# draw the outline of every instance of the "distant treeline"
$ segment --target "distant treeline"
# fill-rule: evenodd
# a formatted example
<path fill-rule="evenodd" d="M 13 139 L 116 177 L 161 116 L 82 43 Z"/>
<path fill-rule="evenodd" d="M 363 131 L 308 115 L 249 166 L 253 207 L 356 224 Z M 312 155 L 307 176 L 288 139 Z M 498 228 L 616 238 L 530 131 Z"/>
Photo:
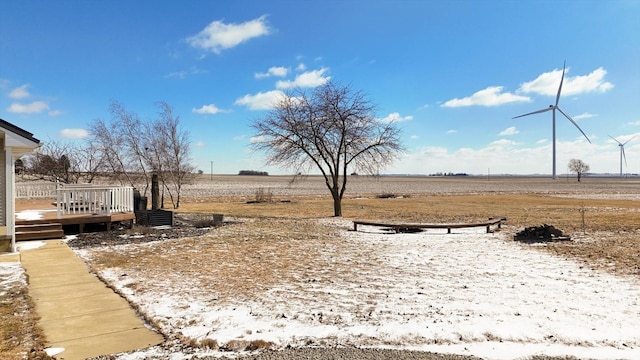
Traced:
<path fill-rule="evenodd" d="M 468 174 L 466 173 L 453 173 L 451 172 L 447 173 L 443 173 L 440 172 L 432 174 L 428 175 L 430 176 L 468 176 Z"/>
<path fill-rule="evenodd" d="M 238 175 L 242 175 L 261 176 L 267 176 L 269 175 L 268 172 L 263 171 L 247 170 L 243 170 L 239 171 Z"/>

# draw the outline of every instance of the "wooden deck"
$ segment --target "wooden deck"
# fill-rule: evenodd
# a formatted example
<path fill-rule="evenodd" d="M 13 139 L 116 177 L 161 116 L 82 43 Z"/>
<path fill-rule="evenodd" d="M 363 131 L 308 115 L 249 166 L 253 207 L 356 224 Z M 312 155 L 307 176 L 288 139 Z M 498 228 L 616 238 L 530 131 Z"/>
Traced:
<path fill-rule="evenodd" d="M 124 222 L 128 224 L 132 224 L 136 215 L 132 212 L 120 212 L 108 214 L 90 214 L 68 215 L 58 216 L 56 208 L 51 199 L 37 199 L 35 200 L 20 200 L 16 201 L 16 240 L 29 240 L 59 238 L 64 236 L 63 229 L 73 228 L 73 232 L 83 233 L 86 225 L 92 225 L 105 224 L 107 232 L 111 229 L 113 223 L 120 222 Z M 20 218 L 22 217 L 28 217 L 28 219 Z"/>

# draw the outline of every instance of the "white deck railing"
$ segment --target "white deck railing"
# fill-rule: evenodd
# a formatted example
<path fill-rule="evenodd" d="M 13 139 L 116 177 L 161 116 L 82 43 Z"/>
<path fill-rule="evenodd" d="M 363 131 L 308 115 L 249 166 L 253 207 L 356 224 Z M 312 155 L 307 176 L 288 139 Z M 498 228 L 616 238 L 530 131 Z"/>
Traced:
<path fill-rule="evenodd" d="M 41 198 L 56 198 L 56 184 L 51 182 L 43 183 L 17 182 L 15 187 L 16 191 L 16 198 L 26 199 Z"/>
<path fill-rule="evenodd" d="M 110 215 L 117 212 L 133 212 L 134 208 L 133 187 L 107 186 L 99 186 L 67 184 L 59 186 L 57 190 L 57 213 L 58 217 L 66 215 L 101 214 Z"/>

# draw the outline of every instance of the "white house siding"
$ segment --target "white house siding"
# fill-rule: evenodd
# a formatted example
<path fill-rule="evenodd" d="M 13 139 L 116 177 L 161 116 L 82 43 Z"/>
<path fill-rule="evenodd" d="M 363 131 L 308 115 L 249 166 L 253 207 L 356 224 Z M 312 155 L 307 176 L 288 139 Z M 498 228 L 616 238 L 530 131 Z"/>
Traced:
<path fill-rule="evenodd" d="M 6 176 L 0 176 L 0 227 L 7 227 L 6 220 L 7 216 L 6 211 Z M 0 138 L 0 149 L 4 150 L 0 152 L 0 164 L 2 164 L 1 171 L 5 173 L 6 160 L 6 156 L 5 143 L 4 138 Z M 6 229 L 5 229 L 0 235 L 6 235 Z"/>

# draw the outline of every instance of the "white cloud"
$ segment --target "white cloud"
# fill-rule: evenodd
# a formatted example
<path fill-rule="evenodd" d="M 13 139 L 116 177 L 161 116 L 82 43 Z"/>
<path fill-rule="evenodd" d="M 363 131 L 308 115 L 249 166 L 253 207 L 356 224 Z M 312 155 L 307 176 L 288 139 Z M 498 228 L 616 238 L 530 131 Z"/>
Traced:
<path fill-rule="evenodd" d="M 571 117 L 575 120 L 579 120 L 583 119 L 590 118 L 597 116 L 596 114 L 591 114 L 587 112 L 585 112 L 585 113 Z"/>
<path fill-rule="evenodd" d="M 197 148 L 201 148 L 205 147 L 205 143 L 202 141 L 199 141 L 195 142 L 194 146 Z"/>
<path fill-rule="evenodd" d="M 192 112 L 200 114 L 213 114 L 229 112 L 227 110 L 223 110 L 218 108 L 216 105 L 212 104 L 207 104 L 209 105 L 204 105 L 200 108 L 192 108 Z"/>
<path fill-rule="evenodd" d="M 39 113 L 45 111 L 49 109 L 49 105 L 45 102 L 41 101 L 36 101 L 28 104 L 12 103 L 8 109 L 7 107 L 7 111 L 13 113 L 19 113 L 26 114 Z"/>
<path fill-rule="evenodd" d="M 270 30 L 266 22 L 266 15 L 259 18 L 238 24 L 232 23 L 227 25 L 221 21 L 213 21 L 208 25 L 199 33 L 186 39 L 191 46 L 214 52 L 218 54 L 225 49 L 231 48 L 251 39 L 269 34 Z"/>
<path fill-rule="evenodd" d="M 506 129 L 499 133 L 500 136 L 506 136 L 513 135 L 519 133 L 519 131 L 515 128 L 517 127 L 510 127 Z"/>
<path fill-rule="evenodd" d="M 456 98 L 447 101 L 440 106 L 445 107 L 453 107 L 480 106 L 495 106 L 515 102 L 527 102 L 531 101 L 529 97 L 517 95 L 510 93 L 502 93 L 503 87 L 501 86 L 492 86 L 479 91 L 468 97 L 462 98 Z"/>
<path fill-rule="evenodd" d="M 613 137 L 608 137 L 608 142 L 614 142 L 617 146 L 618 142 L 625 144 L 633 139 L 637 139 L 640 134 L 640 133 L 633 133 L 631 134 L 624 135 L 620 135 Z"/>
<path fill-rule="evenodd" d="M 552 168 L 551 145 L 550 141 L 541 141 L 531 146 L 524 146 L 509 139 L 501 139 L 475 147 L 452 148 L 442 147 L 427 147 L 411 149 L 389 168 L 385 169 L 385 173 L 391 173 L 404 174 L 417 173 L 427 174 L 439 172 L 464 172 L 470 174 L 523 174 L 546 174 L 550 176 Z M 613 142 L 609 142 L 605 145 L 589 145 L 581 136 L 571 140 L 557 140 L 557 171 L 558 175 L 566 173 L 566 166 L 571 158 L 581 159 L 590 165 L 592 172 L 619 172 L 619 152 Z M 628 159 L 634 150 L 630 147 L 627 152 Z M 640 140 L 637 147 L 640 151 Z M 628 144 L 633 145 L 633 141 Z"/>
<path fill-rule="evenodd" d="M 569 71 L 567 67 L 565 74 L 565 78 L 563 82 L 562 95 L 573 95 L 592 92 L 606 92 L 615 86 L 609 82 L 604 81 L 604 77 L 607 72 L 604 68 L 600 67 L 589 74 L 580 76 L 570 77 L 566 75 Z M 547 72 L 540 75 L 535 79 L 531 81 L 523 83 L 518 90 L 518 92 L 527 93 L 532 93 L 550 96 L 556 96 L 562 75 L 562 69 L 554 69 L 553 71 Z"/>
<path fill-rule="evenodd" d="M 303 63 L 298 63 L 300 64 L 296 67 L 296 71 L 297 71 L 301 72 L 306 70 L 307 68 L 305 64 Z"/>
<path fill-rule="evenodd" d="M 453 134 L 457 133 L 457 131 L 452 129 L 453 130 L 449 130 L 445 133 L 449 134 Z"/>
<path fill-rule="evenodd" d="M 324 73 L 327 72 L 328 68 L 323 68 L 316 70 L 302 73 L 296 76 L 295 80 L 281 80 L 276 83 L 276 87 L 279 89 L 288 89 L 298 87 L 316 87 L 324 84 L 328 82 L 331 78 L 330 76 L 324 76 Z"/>
<path fill-rule="evenodd" d="M 263 136 L 255 136 L 250 138 L 249 142 L 253 144 L 255 143 L 259 143 L 264 142 L 266 138 Z"/>
<path fill-rule="evenodd" d="M 209 72 L 207 71 L 193 66 L 188 70 L 184 70 L 180 71 L 172 72 L 164 76 L 166 78 L 181 79 L 185 79 L 187 76 L 192 75 L 205 74 Z"/>
<path fill-rule="evenodd" d="M 248 94 L 242 97 L 237 99 L 234 104 L 248 107 L 251 110 L 268 110 L 273 108 L 278 102 L 282 100 L 285 95 L 282 91 L 276 90 L 271 90 L 273 91 L 261 92 L 254 95 Z"/>
<path fill-rule="evenodd" d="M 10 92 L 8 96 L 13 99 L 22 99 L 26 98 L 30 96 L 30 94 L 27 89 L 29 85 L 30 84 L 26 84 L 14 89 Z"/>
<path fill-rule="evenodd" d="M 63 114 L 64 113 L 60 110 L 53 110 L 48 113 L 48 115 L 53 117 L 58 116 Z"/>
<path fill-rule="evenodd" d="M 418 139 L 421 137 L 417 135 L 412 135 L 411 134 L 410 139 Z"/>
<path fill-rule="evenodd" d="M 380 122 L 386 123 L 390 123 L 394 122 L 395 123 L 404 121 L 408 121 L 413 119 L 413 116 L 406 116 L 402 117 L 399 113 L 395 112 L 390 114 L 384 118 L 380 119 Z"/>
<path fill-rule="evenodd" d="M 628 125 L 636 126 L 640 126 L 640 120 L 636 120 L 638 121 L 629 122 Z"/>
<path fill-rule="evenodd" d="M 88 136 L 88 131 L 84 129 L 72 129 L 66 128 L 68 129 L 64 129 L 59 132 L 59 136 L 63 138 L 74 139 L 80 139 L 84 138 Z"/>
<path fill-rule="evenodd" d="M 506 139 L 500 139 L 490 143 L 488 146 L 489 149 L 503 149 L 511 147 L 517 144 L 514 141 Z"/>
<path fill-rule="evenodd" d="M 269 77 L 274 76 L 279 77 L 283 77 L 287 75 L 289 71 L 289 69 L 285 67 L 270 67 L 266 73 L 256 73 L 255 76 L 256 79 L 260 79 Z"/>

